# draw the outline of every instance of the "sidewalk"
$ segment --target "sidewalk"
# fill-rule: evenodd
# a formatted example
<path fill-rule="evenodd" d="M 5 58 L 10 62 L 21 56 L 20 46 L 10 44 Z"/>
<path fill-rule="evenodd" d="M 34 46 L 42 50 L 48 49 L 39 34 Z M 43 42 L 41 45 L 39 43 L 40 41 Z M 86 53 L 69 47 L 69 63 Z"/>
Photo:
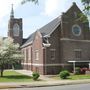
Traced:
<path fill-rule="evenodd" d="M 52 82 L 53 81 L 45 81 L 47 82 L 43 81 L 38 82 L 40 81 L 31 82 L 30 84 L 30 82 L 26 83 L 25 82 L 19 83 L 13 83 L 15 82 L 11 83 L 0 83 L 0 89 L 4 89 L 13 88 L 26 88 L 39 87 L 44 87 L 49 86 L 47 87 L 51 86 L 55 86 L 68 85 L 79 84 L 83 84 L 90 83 L 90 80 L 86 79 L 88 80 L 70 80 L 72 81 L 68 80 L 59 80 L 61 81 L 57 80 Z"/>
<path fill-rule="evenodd" d="M 7 83 L 0 83 L 0 89 L 14 88 L 21 88 L 26 87 L 24 88 L 31 87 L 40 87 L 53 86 L 66 85 L 79 84 L 90 83 L 90 79 L 78 80 L 54 80 L 50 78 L 47 76 L 45 76 L 41 75 L 40 78 L 41 79 L 44 81 L 39 81 L 29 82 L 25 82 L 13 83 L 15 82 Z M 31 76 L 32 72 L 24 70 L 14 70 L 16 71 L 23 74 Z"/>

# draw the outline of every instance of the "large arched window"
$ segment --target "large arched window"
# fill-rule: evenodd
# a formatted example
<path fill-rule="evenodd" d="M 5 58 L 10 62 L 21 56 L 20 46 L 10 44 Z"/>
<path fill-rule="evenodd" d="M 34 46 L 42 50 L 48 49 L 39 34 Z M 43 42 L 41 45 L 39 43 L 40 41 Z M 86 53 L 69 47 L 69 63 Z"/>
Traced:
<path fill-rule="evenodd" d="M 16 24 L 18 23 L 14 24 L 13 29 L 13 35 L 15 36 L 19 36 L 19 31 L 20 29 L 18 24 Z"/>

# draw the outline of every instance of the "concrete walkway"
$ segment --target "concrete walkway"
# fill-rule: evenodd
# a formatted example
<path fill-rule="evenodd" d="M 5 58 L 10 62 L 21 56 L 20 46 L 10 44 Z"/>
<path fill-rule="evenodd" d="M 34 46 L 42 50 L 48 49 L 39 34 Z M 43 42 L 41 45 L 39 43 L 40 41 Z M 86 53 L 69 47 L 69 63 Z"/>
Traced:
<path fill-rule="evenodd" d="M 17 72 L 25 75 L 32 76 L 32 71 L 24 70 L 14 70 Z M 46 81 L 56 81 L 54 79 L 50 78 L 46 75 L 40 75 L 39 79 Z"/>
<path fill-rule="evenodd" d="M 32 76 L 32 71 L 24 70 L 13 70 L 15 71 L 22 74 L 30 76 Z"/>

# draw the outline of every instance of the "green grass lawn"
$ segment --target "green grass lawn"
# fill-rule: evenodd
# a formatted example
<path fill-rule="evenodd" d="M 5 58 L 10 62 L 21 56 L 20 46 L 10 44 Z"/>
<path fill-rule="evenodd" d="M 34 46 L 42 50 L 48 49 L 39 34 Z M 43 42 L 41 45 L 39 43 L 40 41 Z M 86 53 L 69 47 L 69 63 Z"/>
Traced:
<path fill-rule="evenodd" d="M 90 75 L 73 75 L 69 76 L 70 81 L 71 80 L 75 80 L 84 79 L 90 79 Z"/>
<path fill-rule="evenodd" d="M 0 77 L 0 82 L 29 82 L 33 81 L 32 78 L 32 77 L 21 74 L 14 71 L 4 71 L 4 76 L 2 77 Z"/>
<path fill-rule="evenodd" d="M 75 80 L 86 79 L 90 79 L 90 74 L 86 75 L 72 75 L 70 76 L 66 79 L 64 80 Z M 61 80 L 59 76 L 60 75 L 55 75 L 57 76 L 50 77 L 56 80 Z"/>

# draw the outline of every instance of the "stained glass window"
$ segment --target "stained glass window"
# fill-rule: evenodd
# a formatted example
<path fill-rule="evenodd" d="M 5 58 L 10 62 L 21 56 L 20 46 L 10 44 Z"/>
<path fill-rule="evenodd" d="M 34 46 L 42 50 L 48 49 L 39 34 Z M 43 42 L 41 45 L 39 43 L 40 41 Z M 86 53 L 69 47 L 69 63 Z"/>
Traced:
<path fill-rule="evenodd" d="M 79 25 L 73 25 L 72 30 L 72 31 L 75 36 L 79 36 L 81 33 L 81 29 Z"/>
<path fill-rule="evenodd" d="M 16 24 L 14 24 L 13 29 L 13 35 L 15 36 L 19 36 L 19 26 L 16 22 Z"/>

